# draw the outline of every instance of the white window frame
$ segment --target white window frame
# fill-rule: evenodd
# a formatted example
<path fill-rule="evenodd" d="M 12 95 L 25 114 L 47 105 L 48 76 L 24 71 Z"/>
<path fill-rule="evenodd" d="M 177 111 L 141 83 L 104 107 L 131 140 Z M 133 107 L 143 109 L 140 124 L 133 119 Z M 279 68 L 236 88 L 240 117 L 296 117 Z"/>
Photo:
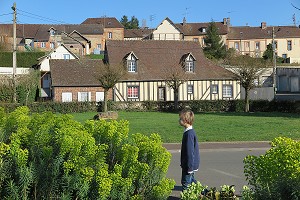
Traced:
<path fill-rule="evenodd" d="M 62 102 L 72 102 L 72 92 L 62 92 Z"/>
<path fill-rule="evenodd" d="M 50 48 L 53 49 L 55 48 L 55 43 L 54 42 L 50 42 Z"/>
<path fill-rule="evenodd" d="M 112 39 L 112 32 L 109 32 L 108 34 L 108 38 L 111 39 Z"/>
<path fill-rule="evenodd" d="M 139 86 L 128 86 L 127 89 L 127 98 L 130 99 L 138 99 L 139 97 Z M 130 88 L 132 91 L 137 90 L 137 93 L 133 92 L 129 93 Z"/>
<path fill-rule="evenodd" d="M 287 40 L 287 50 L 290 51 L 292 50 L 292 40 Z"/>
<path fill-rule="evenodd" d="M 218 94 L 218 85 L 217 84 L 213 84 L 212 86 L 211 84 L 211 94 Z"/>
<path fill-rule="evenodd" d="M 260 42 L 258 41 L 259 42 L 255 42 L 255 48 L 256 50 L 260 50 Z"/>
<path fill-rule="evenodd" d="M 192 84 L 188 84 L 190 85 L 187 85 L 187 93 L 189 94 L 193 94 L 194 92 L 194 86 Z"/>
<path fill-rule="evenodd" d="M 84 92 L 78 92 L 78 101 L 80 102 L 84 102 L 91 101 L 91 92 L 86 92 L 88 91 Z"/>
<path fill-rule="evenodd" d="M 54 36 L 55 34 L 55 30 L 51 29 L 50 32 L 50 36 Z"/>
<path fill-rule="evenodd" d="M 239 47 L 240 46 L 239 42 L 234 42 L 234 47 L 236 50 L 240 50 Z"/>
<path fill-rule="evenodd" d="M 97 44 L 97 48 L 96 46 L 97 49 L 101 50 L 102 46 L 101 44 Z"/>
<path fill-rule="evenodd" d="M 104 101 L 104 92 L 96 92 L 96 102 Z"/>
<path fill-rule="evenodd" d="M 137 67 L 135 66 L 137 65 L 136 60 L 127 60 L 127 66 L 128 72 L 136 72 Z"/>
<path fill-rule="evenodd" d="M 194 72 L 194 61 L 192 60 L 186 60 L 186 64 L 185 62 L 186 65 L 185 70 L 186 68 L 186 72 Z"/>
<path fill-rule="evenodd" d="M 70 54 L 63 54 L 64 60 L 70 60 Z"/>
<path fill-rule="evenodd" d="M 223 85 L 222 94 L 223 92 L 223 97 L 226 98 L 232 98 L 233 96 L 233 86 L 231 85 Z"/>
<path fill-rule="evenodd" d="M 41 48 L 46 48 L 46 42 L 41 42 Z"/>

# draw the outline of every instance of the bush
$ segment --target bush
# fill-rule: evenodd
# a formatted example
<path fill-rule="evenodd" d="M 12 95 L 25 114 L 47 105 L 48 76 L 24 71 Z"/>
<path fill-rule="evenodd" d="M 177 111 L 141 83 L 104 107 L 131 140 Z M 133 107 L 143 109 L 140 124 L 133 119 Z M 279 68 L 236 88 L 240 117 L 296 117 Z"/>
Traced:
<path fill-rule="evenodd" d="M 293 139 L 279 137 L 274 139 L 272 143 L 272 148 L 266 152 L 266 154 L 258 157 L 254 156 L 247 156 L 244 160 L 245 165 L 244 167 L 246 176 L 249 183 L 253 188 L 254 195 L 254 199 L 270 199 L 279 200 L 288 199 L 290 200 L 295 199 L 299 199 L 300 195 L 300 158 L 299 154 L 300 150 L 300 142 L 292 140 Z"/>
<path fill-rule="evenodd" d="M 50 112 L 45 112 L 40 114 L 34 113 L 30 115 L 28 107 L 18 107 L 14 112 L 6 114 L 3 108 L 0 108 L 0 199 L 7 199 L 125 199 L 167 199 L 176 182 L 165 178 L 171 155 L 162 145 L 161 139 L 157 134 L 153 134 L 149 137 L 138 134 L 128 137 L 129 125 L 127 121 L 119 121 L 89 120 L 84 125 L 73 120 L 70 115 L 56 115 Z"/>

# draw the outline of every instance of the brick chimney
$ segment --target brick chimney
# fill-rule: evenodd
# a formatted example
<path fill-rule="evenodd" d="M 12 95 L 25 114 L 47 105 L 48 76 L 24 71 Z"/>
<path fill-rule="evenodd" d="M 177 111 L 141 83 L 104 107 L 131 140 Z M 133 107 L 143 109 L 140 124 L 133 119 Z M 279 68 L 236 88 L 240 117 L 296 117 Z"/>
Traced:
<path fill-rule="evenodd" d="M 267 26 L 266 22 L 261 22 L 261 29 L 266 29 L 267 27 Z"/>

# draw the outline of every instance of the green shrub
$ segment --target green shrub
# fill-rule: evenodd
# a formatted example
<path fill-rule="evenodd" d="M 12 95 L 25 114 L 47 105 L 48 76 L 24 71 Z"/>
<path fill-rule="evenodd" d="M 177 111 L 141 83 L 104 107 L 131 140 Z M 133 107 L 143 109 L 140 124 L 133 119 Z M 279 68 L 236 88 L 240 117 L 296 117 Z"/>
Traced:
<path fill-rule="evenodd" d="M 128 138 L 129 125 L 127 121 L 106 121 L 102 120 L 88 121 L 83 125 L 73 120 L 70 115 L 57 115 L 50 112 L 44 112 L 40 114 L 34 113 L 30 114 L 28 107 L 18 107 L 14 112 L 6 114 L 2 107 L 0 111 L 0 199 L 118 199 L 167 199 L 175 183 L 171 180 L 165 178 L 171 155 L 162 145 L 161 139 L 157 134 L 153 134 L 149 137 L 138 134 Z"/>
<path fill-rule="evenodd" d="M 244 167 L 246 176 L 249 183 L 253 188 L 254 194 L 255 199 L 268 199 L 273 200 L 290 199 L 288 200 L 297 199 L 300 197 L 300 158 L 299 154 L 300 150 L 300 141 L 295 141 L 289 138 L 284 138 L 280 137 L 273 140 L 271 149 L 267 151 L 265 155 L 262 155 L 258 157 L 254 156 L 247 156 L 244 160 L 245 165 Z"/>

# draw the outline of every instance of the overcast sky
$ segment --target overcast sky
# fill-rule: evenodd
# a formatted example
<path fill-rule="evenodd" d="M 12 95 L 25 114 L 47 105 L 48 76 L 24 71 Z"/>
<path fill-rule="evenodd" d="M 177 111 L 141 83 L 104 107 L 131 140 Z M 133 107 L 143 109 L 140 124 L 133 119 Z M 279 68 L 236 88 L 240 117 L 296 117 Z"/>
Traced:
<path fill-rule="evenodd" d="M 78 24 L 82 22 L 87 18 L 92 18 L 105 16 L 110 17 L 116 17 L 119 21 L 125 14 L 129 19 L 134 15 L 139 21 L 140 26 L 145 25 L 151 28 L 156 28 L 167 16 L 175 23 L 180 23 L 186 17 L 187 22 L 200 22 L 221 21 L 225 18 L 230 17 L 232 26 L 260 26 L 261 22 L 265 22 L 269 25 L 287 25 L 300 24 L 300 10 L 300 0 L 253 0 L 249 1 L 245 0 L 209 0 L 205 1 L 201 0 L 150 0 L 146 1 L 140 0 L 74 0 L 70 1 L 66 0 L 17 0 L 13 1 L 9 0 L 0 0 L 0 23 L 12 23 L 12 5 L 16 1 L 17 11 L 17 22 L 23 24 L 58 24 L 63 23 L 74 24 Z"/>

